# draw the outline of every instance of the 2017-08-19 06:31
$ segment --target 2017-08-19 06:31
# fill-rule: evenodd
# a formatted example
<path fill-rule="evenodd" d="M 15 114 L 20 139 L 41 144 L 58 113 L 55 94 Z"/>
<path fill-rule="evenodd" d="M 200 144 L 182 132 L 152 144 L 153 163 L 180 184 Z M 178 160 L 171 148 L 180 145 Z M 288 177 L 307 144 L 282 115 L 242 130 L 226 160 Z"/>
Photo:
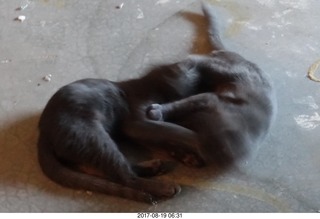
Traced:
<path fill-rule="evenodd" d="M 137 218 L 160 218 L 158 219 L 163 218 L 182 218 L 182 213 L 137 213 Z"/>

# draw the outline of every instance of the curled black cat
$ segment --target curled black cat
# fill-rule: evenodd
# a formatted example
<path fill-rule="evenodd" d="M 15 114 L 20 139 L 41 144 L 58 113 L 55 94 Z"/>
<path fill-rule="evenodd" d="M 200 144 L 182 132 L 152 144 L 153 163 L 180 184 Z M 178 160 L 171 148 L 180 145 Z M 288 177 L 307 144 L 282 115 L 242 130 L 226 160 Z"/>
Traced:
<path fill-rule="evenodd" d="M 176 158 L 187 165 L 196 166 L 204 166 L 207 162 L 204 149 L 211 148 L 213 154 L 218 154 L 222 151 L 216 150 L 217 146 L 207 143 L 225 139 L 254 140 L 263 134 L 269 126 L 273 111 L 273 100 L 271 96 L 271 86 L 257 67 L 240 56 L 224 50 L 214 25 L 213 16 L 205 4 L 203 10 L 210 23 L 209 33 L 213 44 L 222 49 L 208 56 L 191 56 L 186 60 L 170 65 L 155 68 L 141 78 L 122 82 L 113 82 L 101 79 L 86 79 L 74 82 L 59 89 L 48 102 L 40 118 L 39 124 L 38 157 L 40 165 L 45 175 L 59 184 L 76 189 L 83 189 L 151 203 L 163 198 L 172 198 L 181 191 L 180 186 L 174 183 L 156 180 L 149 177 L 167 172 L 166 161 L 156 159 L 139 163 L 130 163 L 119 149 L 116 139 L 124 136 L 139 144 L 163 147 L 174 154 Z M 251 127 L 247 127 L 248 133 L 253 135 L 243 139 L 238 127 L 247 122 L 240 123 L 240 119 L 244 114 L 246 108 L 249 115 L 243 119 L 250 118 L 258 129 L 255 133 Z M 225 137 L 216 135 L 211 138 L 207 131 L 213 129 L 215 125 L 221 130 L 227 127 Z M 224 104 L 226 112 L 234 113 L 239 111 L 239 116 L 228 117 L 214 108 Z M 100 175 L 89 174 L 81 170 L 82 166 L 99 171 Z M 251 90 L 242 88 L 248 85 L 253 86 Z M 197 127 L 198 121 L 204 124 Z M 243 83 L 237 77 L 243 77 Z M 243 106 L 243 110 L 239 110 L 239 106 Z"/>

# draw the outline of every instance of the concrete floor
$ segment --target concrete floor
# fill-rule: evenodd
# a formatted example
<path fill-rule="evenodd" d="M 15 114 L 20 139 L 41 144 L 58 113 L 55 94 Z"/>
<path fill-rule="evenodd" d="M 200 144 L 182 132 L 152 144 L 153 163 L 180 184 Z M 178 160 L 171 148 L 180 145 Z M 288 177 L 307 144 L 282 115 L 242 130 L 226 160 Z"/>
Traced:
<path fill-rule="evenodd" d="M 318 212 L 320 208 L 320 118 L 319 114 L 320 98 L 320 85 L 306 77 L 309 67 L 320 58 L 319 36 L 320 2 L 316 0 L 213 0 L 209 1 L 215 6 L 221 27 L 222 36 L 229 49 L 239 52 L 262 67 L 273 79 L 278 94 L 279 110 L 276 121 L 269 136 L 246 166 L 239 170 L 232 170 L 212 178 L 208 169 L 190 169 L 179 165 L 175 171 L 161 178 L 170 179 L 183 184 L 183 192 L 175 198 L 153 206 L 99 194 L 95 194 L 63 188 L 47 179 L 40 171 L 36 158 L 37 122 L 40 114 L 47 101 L 59 87 L 78 79 L 90 77 L 118 80 L 136 77 L 152 65 L 177 61 L 187 56 L 190 51 L 201 53 L 206 51 L 202 18 L 195 15 L 185 17 L 180 11 L 200 12 L 199 1 L 191 0 L 126 0 L 122 9 L 115 9 L 123 1 L 113 0 L 9 0 L 0 0 L 0 169 L 0 212 L 135 212 L 139 211 L 192 212 Z M 20 15 L 25 15 L 26 19 L 22 22 L 13 20 Z M 51 75 L 51 81 L 44 81 L 43 77 Z M 28 6 L 23 10 L 15 10 L 20 6 Z"/>

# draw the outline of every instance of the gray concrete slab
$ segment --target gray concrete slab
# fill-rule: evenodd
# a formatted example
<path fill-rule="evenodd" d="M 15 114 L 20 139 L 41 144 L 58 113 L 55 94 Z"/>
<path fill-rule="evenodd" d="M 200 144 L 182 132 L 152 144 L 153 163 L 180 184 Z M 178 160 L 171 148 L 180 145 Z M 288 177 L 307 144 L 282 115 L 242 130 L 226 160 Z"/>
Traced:
<path fill-rule="evenodd" d="M 59 87 L 78 79 L 90 77 L 118 80 L 136 77 L 144 72 L 149 66 L 181 60 L 191 51 L 204 53 L 206 43 L 203 39 L 202 19 L 196 16 L 189 20 L 179 11 L 191 11 L 200 14 L 199 1 L 191 0 L 129 0 L 125 1 L 83 0 L 0 0 L 0 191 L 0 212 L 135 212 L 139 211 L 198 212 L 315 212 L 320 210 L 320 165 L 319 126 L 320 84 L 307 79 L 306 75 L 310 66 L 319 59 L 320 14 L 319 16 L 320 1 L 314 0 L 210 0 L 216 9 L 220 24 L 223 38 L 228 48 L 241 53 L 261 66 L 270 76 L 274 82 L 277 92 L 279 107 L 278 115 L 270 134 L 254 156 L 243 168 L 229 171 L 217 176 L 211 176 L 208 169 L 190 169 L 179 165 L 176 170 L 162 178 L 183 184 L 183 192 L 173 199 L 153 206 L 99 194 L 95 194 L 63 188 L 47 179 L 41 172 L 36 159 L 37 123 L 41 111 L 50 97 Z M 21 14 L 27 18 L 22 22 L 13 20 Z M 115 7 L 123 2 L 124 6 L 120 10 Z M 15 10 L 20 6 L 28 6 L 23 10 Z M 50 74 L 51 81 L 42 80 Z"/>

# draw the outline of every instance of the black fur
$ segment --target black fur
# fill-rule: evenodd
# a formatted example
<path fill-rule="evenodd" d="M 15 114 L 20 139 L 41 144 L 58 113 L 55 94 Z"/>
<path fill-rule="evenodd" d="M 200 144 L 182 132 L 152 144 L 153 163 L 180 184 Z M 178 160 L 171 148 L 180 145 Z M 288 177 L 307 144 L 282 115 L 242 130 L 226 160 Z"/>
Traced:
<path fill-rule="evenodd" d="M 203 151 L 209 149 L 212 157 L 222 158 L 212 155 L 221 153 L 221 148 L 225 141 L 231 142 L 229 146 L 246 146 L 247 140 L 255 140 L 267 131 L 272 113 L 272 100 L 269 95 L 271 88 L 261 71 L 254 65 L 234 53 L 223 51 L 218 51 L 209 56 L 191 56 L 187 60 L 171 65 L 155 68 L 142 78 L 118 83 L 100 79 L 87 79 L 74 82 L 62 88 L 50 99 L 41 116 L 39 124 L 40 135 L 38 145 L 38 156 L 41 168 L 48 177 L 59 184 L 72 188 L 90 190 L 123 197 L 140 201 L 153 202 L 159 198 L 169 198 L 179 193 L 180 187 L 174 183 L 164 182 L 153 179 L 147 179 L 142 177 L 156 175 L 167 171 L 165 161 L 153 160 L 135 164 L 131 164 L 119 149 L 115 139 L 123 135 L 138 143 L 148 145 L 157 145 L 175 153 L 176 158 L 186 164 L 194 166 L 203 166 L 208 160 Z M 222 49 L 222 44 L 214 26 L 213 17 L 206 5 L 203 11 L 211 23 L 210 36 L 216 47 Z M 103 176 L 90 175 L 78 170 L 81 166 L 89 167 L 99 171 Z M 219 147 L 212 143 L 219 140 Z M 247 128 L 241 130 L 241 125 Z"/>

